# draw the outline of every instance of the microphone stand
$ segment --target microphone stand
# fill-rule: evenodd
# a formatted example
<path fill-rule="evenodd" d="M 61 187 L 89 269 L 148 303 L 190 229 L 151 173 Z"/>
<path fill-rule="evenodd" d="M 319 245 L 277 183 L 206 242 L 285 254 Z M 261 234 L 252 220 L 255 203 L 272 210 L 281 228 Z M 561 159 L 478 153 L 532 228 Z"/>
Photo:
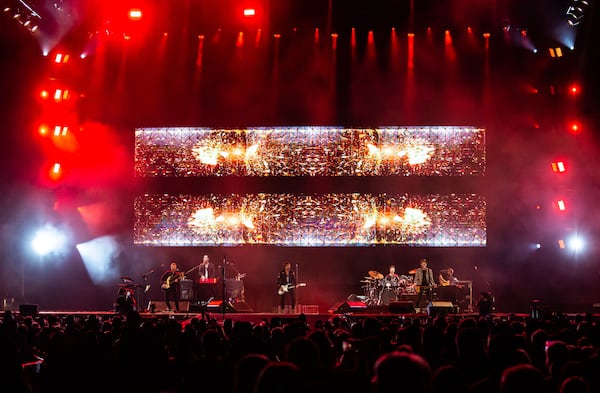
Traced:
<path fill-rule="evenodd" d="M 222 283 L 222 304 L 221 302 L 222 310 L 222 318 L 223 322 L 225 320 L 226 304 L 226 291 L 225 272 L 226 258 L 224 255 L 221 273 Z"/>
<path fill-rule="evenodd" d="M 293 306 L 295 311 L 297 312 L 300 310 L 297 310 L 297 306 L 301 304 L 299 301 L 299 293 L 296 289 L 299 288 L 296 286 L 295 288 L 296 296 L 294 297 L 295 299 L 295 303 Z M 296 270 L 295 279 L 295 285 L 296 285 L 299 283 L 299 266 L 296 262 L 295 266 Z"/>
<path fill-rule="evenodd" d="M 154 273 L 154 269 L 150 269 L 149 271 L 145 272 L 142 276 L 144 283 L 143 288 L 145 289 L 143 290 L 144 296 L 144 305 L 143 310 L 145 311 L 149 311 L 150 309 L 148 299 L 148 290 L 150 289 L 150 285 L 148 283 L 148 275 Z M 138 292 L 137 296 L 139 300 L 139 294 L 139 286 L 138 288 Z M 140 311 L 139 308 L 138 306 L 138 311 Z"/>

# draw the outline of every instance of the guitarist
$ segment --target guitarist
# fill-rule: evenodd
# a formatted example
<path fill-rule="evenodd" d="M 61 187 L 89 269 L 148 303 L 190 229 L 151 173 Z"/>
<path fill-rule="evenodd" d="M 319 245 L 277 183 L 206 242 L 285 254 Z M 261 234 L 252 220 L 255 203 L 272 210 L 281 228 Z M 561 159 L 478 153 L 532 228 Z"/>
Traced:
<path fill-rule="evenodd" d="M 277 283 L 280 289 L 285 288 L 284 292 L 280 296 L 280 309 L 283 313 L 287 299 L 288 300 L 293 314 L 295 311 L 296 299 L 295 295 L 295 291 L 296 279 L 295 274 L 292 270 L 291 263 L 286 261 L 283 266 L 283 270 L 281 270 L 278 276 Z"/>
<path fill-rule="evenodd" d="M 171 311 L 170 301 L 173 300 L 175 307 L 176 312 L 179 312 L 179 281 L 183 278 L 184 274 L 177 269 L 177 265 L 174 261 L 170 265 L 170 269 L 165 272 L 161 277 L 161 287 L 164 291 L 164 296 L 166 305 L 168 311 Z"/>
<path fill-rule="evenodd" d="M 416 271 L 414 281 L 415 285 L 419 290 L 415 306 L 415 308 L 421 309 L 421 300 L 423 295 L 427 295 L 428 303 L 432 301 L 433 288 L 435 284 L 434 277 L 432 269 L 428 268 L 426 259 L 420 259 L 420 267 Z"/>

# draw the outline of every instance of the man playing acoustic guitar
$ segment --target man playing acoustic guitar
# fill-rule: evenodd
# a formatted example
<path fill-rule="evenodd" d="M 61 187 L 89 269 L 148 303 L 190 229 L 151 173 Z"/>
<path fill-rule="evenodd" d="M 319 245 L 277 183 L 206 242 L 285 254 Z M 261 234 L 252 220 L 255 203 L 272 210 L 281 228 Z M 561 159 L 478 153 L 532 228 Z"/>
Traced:
<path fill-rule="evenodd" d="M 170 270 L 168 270 L 162 275 L 161 280 L 161 289 L 164 289 L 165 302 L 168 311 L 171 311 L 170 300 L 174 300 L 173 301 L 175 305 L 175 310 L 179 313 L 179 282 L 184 276 L 183 272 L 178 271 L 176 262 L 172 262 L 170 265 Z"/>

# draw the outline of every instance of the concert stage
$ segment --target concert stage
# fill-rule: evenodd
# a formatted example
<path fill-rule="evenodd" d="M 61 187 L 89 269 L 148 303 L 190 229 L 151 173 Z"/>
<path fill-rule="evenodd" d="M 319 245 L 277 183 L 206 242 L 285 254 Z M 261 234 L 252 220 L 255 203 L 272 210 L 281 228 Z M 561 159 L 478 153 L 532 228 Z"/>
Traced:
<path fill-rule="evenodd" d="M 420 318 L 424 320 L 435 315 L 441 315 L 454 316 L 458 318 L 479 317 L 474 313 L 462 313 L 428 312 L 424 310 L 420 312 L 382 312 L 376 308 L 344 313 L 335 313 L 331 312 L 314 314 L 253 312 L 249 313 L 227 313 L 209 311 L 204 313 L 200 312 L 141 312 L 140 315 L 143 320 L 168 319 L 174 319 L 185 324 L 193 318 L 201 318 L 220 320 L 227 319 L 234 321 L 247 321 L 255 324 L 263 322 L 271 323 L 275 321 L 286 323 L 294 321 L 305 320 L 309 326 L 314 326 L 317 321 L 326 321 L 336 317 L 342 317 L 354 320 L 361 320 L 369 317 L 379 319 L 393 319 Z M 47 318 L 54 317 L 62 319 L 70 315 L 84 319 L 94 316 L 100 319 L 108 319 L 120 314 L 113 311 L 67 311 L 55 310 L 53 311 L 40 311 L 36 314 L 30 316 Z M 514 315 L 520 318 L 526 318 L 530 314 L 516 313 L 497 313 L 496 317 L 502 318 Z M 18 310 L 14 312 L 19 316 Z M 20 314 L 25 316 L 30 314 Z"/>

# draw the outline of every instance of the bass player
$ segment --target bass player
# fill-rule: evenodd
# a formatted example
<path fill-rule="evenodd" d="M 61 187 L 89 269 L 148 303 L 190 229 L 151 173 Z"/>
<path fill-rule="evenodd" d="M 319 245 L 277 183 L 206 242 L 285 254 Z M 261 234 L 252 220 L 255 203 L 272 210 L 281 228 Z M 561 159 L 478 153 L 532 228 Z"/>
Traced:
<path fill-rule="evenodd" d="M 179 271 L 175 262 L 170 263 L 170 269 L 165 272 L 161 277 L 161 287 L 164 291 L 164 295 L 167 311 L 171 311 L 170 301 L 173 300 L 175 307 L 176 312 L 179 312 L 179 281 L 184 277 L 184 273 Z"/>

